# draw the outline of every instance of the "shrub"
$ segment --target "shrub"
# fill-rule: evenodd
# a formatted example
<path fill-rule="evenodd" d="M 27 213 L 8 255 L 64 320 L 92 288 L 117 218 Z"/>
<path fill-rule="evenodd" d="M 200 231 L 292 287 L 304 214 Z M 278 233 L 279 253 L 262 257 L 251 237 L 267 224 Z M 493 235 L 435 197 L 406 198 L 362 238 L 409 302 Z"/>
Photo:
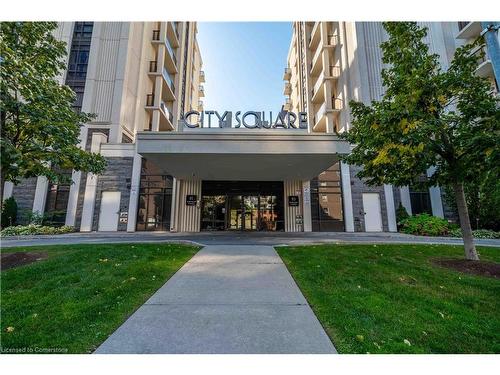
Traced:
<path fill-rule="evenodd" d="M 10 226 L 15 225 L 17 217 L 17 213 L 18 209 L 17 207 L 17 203 L 14 197 L 8 197 L 3 203 L 1 209 L 1 226 L 2 228 Z"/>
<path fill-rule="evenodd" d="M 74 227 L 70 226 L 55 227 L 45 226 L 33 224 L 26 225 L 12 226 L 4 229 L 0 232 L 0 236 L 4 237 L 11 236 L 36 235 L 53 235 L 66 233 L 70 233 L 74 231 Z"/>
<path fill-rule="evenodd" d="M 473 235 L 474 238 L 487 239 L 499 239 L 500 237 L 500 232 L 496 232 L 491 230 L 484 229 L 480 229 L 478 230 L 474 230 L 472 231 Z M 462 237 L 462 233 L 459 227 L 450 231 L 449 235 L 452 237 Z"/>
<path fill-rule="evenodd" d="M 414 216 L 409 217 L 401 221 L 401 228 L 400 230 L 404 233 L 409 234 L 431 236 L 443 236 L 448 235 L 450 228 L 450 224 L 444 219 L 437 217 L 425 213 Z"/>
<path fill-rule="evenodd" d="M 406 209 L 402 204 L 401 201 L 396 211 L 396 220 L 399 226 L 400 225 L 401 225 L 403 221 L 410 217 Z"/>

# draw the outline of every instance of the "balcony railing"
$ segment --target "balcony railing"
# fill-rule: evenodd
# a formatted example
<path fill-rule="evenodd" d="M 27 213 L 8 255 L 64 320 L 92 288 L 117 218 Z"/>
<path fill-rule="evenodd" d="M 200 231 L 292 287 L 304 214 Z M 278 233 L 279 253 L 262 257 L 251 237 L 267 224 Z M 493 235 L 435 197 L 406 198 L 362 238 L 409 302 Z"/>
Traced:
<path fill-rule="evenodd" d="M 163 112 L 170 122 L 171 123 L 173 123 L 173 116 L 171 112 L 169 110 L 166 105 L 162 100 L 160 103 L 160 108 L 162 112 Z"/>
<path fill-rule="evenodd" d="M 286 81 L 290 80 L 291 76 L 292 73 L 291 68 L 288 67 L 284 69 L 284 74 L 283 79 Z"/>
<path fill-rule="evenodd" d="M 292 90 L 292 87 L 290 83 L 286 83 L 284 89 L 284 95 L 290 95 Z"/>
<path fill-rule="evenodd" d="M 330 34 L 332 35 L 328 35 L 328 39 L 327 42 L 329 46 L 334 46 L 338 45 L 339 41 L 339 38 L 337 34 Z"/>
<path fill-rule="evenodd" d="M 169 53 L 172 58 L 173 62 L 174 60 L 175 65 L 177 65 L 177 62 L 175 54 L 172 47 L 171 46 L 168 40 L 165 40 L 165 45 Z"/>
<path fill-rule="evenodd" d="M 458 24 L 459 31 L 463 30 L 470 22 L 471 21 L 459 21 Z"/>
<path fill-rule="evenodd" d="M 155 94 L 153 93 L 149 94 L 147 94 L 146 102 L 146 106 L 151 107 L 155 106 L 154 105 L 154 100 Z"/>
<path fill-rule="evenodd" d="M 342 110 L 343 108 L 343 103 L 342 99 L 338 98 L 332 98 L 332 109 L 335 110 Z"/>
<path fill-rule="evenodd" d="M 156 68 L 158 68 L 158 64 L 156 60 L 154 61 L 150 61 L 149 64 L 149 72 L 152 73 L 157 73 L 158 69 Z"/>
<path fill-rule="evenodd" d="M 169 72 L 164 68 L 163 67 L 163 72 L 162 74 L 165 80 L 170 87 L 173 93 L 175 94 L 175 88 L 174 81 Z"/>
<path fill-rule="evenodd" d="M 160 39 L 160 30 L 153 30 L 152 36 L 152 40 L 155 41 L 159 41 Z"/>
<path fill-rule="evenodd" d="M 477 59 L 477 61 L 478 65 L 479 65 L 487 61 L 488 59 L 487 51 L 486 50 L 485 45 L 481 45 L 472 51 L 472 55 L 474 55 Z"/>
<path fill-rule="evenodd" d="M 180 22 L 173 22 L 173 28 L 176 35 L 179 40 L 180 40 L 179 30 L 178 29 Z"/>
<path fill-rule="evenodd" d="M 200 82 L 205 82 L 205 74 L 203 70 L 201 70 L 200 73 Z"/>
<path fill-rule="evenodd" d="M 339 66 L 330 66 L 330 76 L 336 78 L 340 77 L 341 71 Z"/>

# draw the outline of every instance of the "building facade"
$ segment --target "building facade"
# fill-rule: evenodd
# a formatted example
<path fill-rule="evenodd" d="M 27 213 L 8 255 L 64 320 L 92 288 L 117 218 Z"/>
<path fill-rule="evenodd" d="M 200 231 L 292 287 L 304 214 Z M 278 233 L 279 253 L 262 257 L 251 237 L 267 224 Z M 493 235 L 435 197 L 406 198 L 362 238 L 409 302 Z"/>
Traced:
<path fill-rule="evenodd" d="M 60 79 L 77 93 L 74 110 L 97 114 L 96 118 L 81 129 L 81 148 L 102 154 L 108 162 L 107 169 L 100 175 L 70 171 L 73 183 L 66 185 L 51 184 L 43 177 L 26 180 L 16 186 L 7 183 L 4 198 L 13 195 L 21 210 L 51 214 L 54 222 L 73 226 L 80 231 L 166 231 L 189 232 L 216 230 L 292 231 L 396 231 L 396 209 L 400 203 L 411 213 L 428 212 L 445 218 L 441 189 L 437 186 L 426 191 L 391 186 L 369 187 L 356 177 L 357 168 L 339 162 L 339 155 L 350 152 L 350 146 L 338 138 L 337 134 L 350 128 L 349 100 L 369 102 L 380 98 L 383 92 L 380 74 L 382 67 L 380 44 L 386 37 L 381 24 L 374 22 L 295 22 L 285 71 L 284 106 L 276 115 L 259 112 L 235 113 L 238 125 L 232 123 L 232 113 L 220 114 L 203 108 L 205 74 L 202 69 L 202 56 L 196 39 L 197 27 L 196 22 L 71 22 L 59 24 L 56 37 L 68 43 L 68 69 Z M 445 67 L 452 57 L 459 32 L 458 23 L 426 23 L 431 51 L 439 54 Z"/>

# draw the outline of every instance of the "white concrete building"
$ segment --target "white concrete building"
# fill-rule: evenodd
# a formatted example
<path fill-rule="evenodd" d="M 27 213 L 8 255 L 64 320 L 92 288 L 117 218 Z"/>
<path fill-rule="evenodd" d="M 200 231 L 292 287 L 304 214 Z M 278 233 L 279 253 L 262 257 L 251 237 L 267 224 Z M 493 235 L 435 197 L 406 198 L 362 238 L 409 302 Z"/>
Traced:
<path fill-rule="evenodd" d="M 285 74 L 285 105 L 273 114 L 260 112 L 258 108 L 248 108 L 255 112 L 219 113 L 203 108 L 205 74 L 202 70 L 202 57 L 196 39 L 197 27 L 195 22 L 75 22 L 61 23 L 56 35 L 68 43 L 68 69 L 62 80 L 78 94 L 74 109 L 97 114 L 97 118 L 82 129 L 81 147 L 103 154 L 109 163 L 106 171 L 100 176 L 71 171 L 73 184 L 65 186 L 52 185 L 44 178 L 26 180 L 17 186 L 5 188 L 5 196 L 13 195 L 21 208 L 41 212 L 55 213 L 56 219 L 81 231 L 198 231 L 202 230 L 335 231 L 396 231 L 395 210 L 400 201 L 411 214 L 426 211 L 444 217 L 440 188 L 436 187 L 425 192 L 391 186 L 369 187 L 355 177 L 356 169 L 339 162 L 339 155 L 350 152 L 349 146 L 336 135 L 350 127 L 349 100 L 371 101 L 379 98 L 383 91 L 380 75 L 382 65 L 379 44 L 386 37 L 380 22 L 295 22 Z M 451 59 L 458 30 L 458 23 L 427 23 L 431 51 L 439 53 L 445 66 Z"/>

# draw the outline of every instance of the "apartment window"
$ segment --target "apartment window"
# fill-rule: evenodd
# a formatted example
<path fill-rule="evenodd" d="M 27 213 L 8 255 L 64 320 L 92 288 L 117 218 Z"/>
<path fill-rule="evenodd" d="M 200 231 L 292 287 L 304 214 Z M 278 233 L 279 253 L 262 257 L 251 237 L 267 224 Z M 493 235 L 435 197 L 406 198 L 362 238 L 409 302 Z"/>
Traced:
<path fill-rule="evenodd" d="M 432 215 L 432 210 L 429 191 L 427 189 L 423 190 L 420 189 L 410 188 L 410 197 L 412 213 L 414 215 L 425 213 Z"/>
<path fill-rule="evenodd" d="M 71 183 L 69 182 L 63 183 L 50 183 L 48 188 L 45 209 L 46 222 L 51 225 L 58 226 L 64 225 L 65 221 L 67 206 L 69 198 L 69 194 Z M 71 170 L 63 170 L 63 175 L 69 180 L 71 179 Z"/>
<path fill-rule="evenodd" d="M 66 85 L 70 87 L 75 92 L 76 96 L 73 107 L 77 112 L 81 111 L 85 86 L 86 77 L 88 65 L 93 27 L 93 22 L 75 22 L 68 64 L 66 79 Z"/>

